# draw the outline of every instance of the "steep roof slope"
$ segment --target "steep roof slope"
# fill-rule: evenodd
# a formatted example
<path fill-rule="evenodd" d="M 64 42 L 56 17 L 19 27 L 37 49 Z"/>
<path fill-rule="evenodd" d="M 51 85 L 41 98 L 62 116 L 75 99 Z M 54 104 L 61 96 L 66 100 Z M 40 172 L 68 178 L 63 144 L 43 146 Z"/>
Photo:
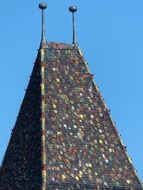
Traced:
<path fill-rule="evenodd" d="M 18 189 L 19 190 L 40 189 L 42 185 L 42 178 L 41 171 L 42 161 L 41 157 L 42 149 L 41 144 L 42 140 L 41 117 L 41 86 L 40 88 L 41 82 L 41 66 L 39 63 L 40 56 L 38 54 L 38 57 L 33 69 L 33 70 L 25 96 L 21 106 L 19 114 L 14 128 L 12 132 L 11 138 L 2 164 L 0 180 L 0 190 L 14 190 Z"/>
<path fill-rule="evenodd" d="M 46 155 L 47 185 L 48 189 L 53 189 L 57 188 L 64 189 L 68 188 L 71 189 L 84 189 L 89 188 L 93 189 L 100 188 L 114 188 L 118 187 L 127 189 L 131 188 L 136 189 L 141 187 L 140 183 L 130 162 L 127 156 L 125 148 L 120 141 L 119 136 L 111 119 L 110 114 L 102 99 L 101 95 L 93 80 L 93 76 L 89 72 L 87 65 L 79 48 L 75 46 L 51 43 L 45 51 L 45 103 L 46 107 L 45 111 L 46 145 Z"/>
<path fill-rule="evenodd" d="M 43 189 L 51 190 L 55 189 L 60 190 L 67 189 L 71 190 L 82 189 L 80 190 L 93 189 L 130 189 L 134 190 L 138 189 L 142 189 L 141 184 L 128 157 L 124 146 L 121 142 L 115 127 L 110 117 L 110 114 L 93 79 L 89 71 L 86 63 L 80 50 L 77 46 L 73 45 L 53 43 L 45 43 L 39 51 L 25 97 L 22 104 L 19 114 L 8 148 L 6 152 L 1 171 L 1 190 L 9 190 L 18 189 L 22 190 Z"/>

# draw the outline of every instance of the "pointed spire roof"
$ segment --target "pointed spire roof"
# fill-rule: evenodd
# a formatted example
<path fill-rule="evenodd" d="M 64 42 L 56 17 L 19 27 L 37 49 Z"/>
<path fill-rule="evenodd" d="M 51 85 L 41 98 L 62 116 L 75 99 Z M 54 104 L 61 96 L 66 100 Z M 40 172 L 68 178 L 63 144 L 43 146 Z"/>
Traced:
<path fill-rule="evenodd" d="M 13 190 L 17 189 L 24 190 L 41 189 L 46 190 L 52 190 L 57 189 L 62 190 L 66 189 L 81 190 L 95 189 L 126 190 L 141 190 L 142 187 L 132 164 L 121 141 L 117 131 L 111 119 L 109 111 L 94 81 L 93 76 L 89 71 L 87 64 L 80 49 L 76 46 L 60 43 L 46 43 L 45 48 L 38 52 L 38 55 L 34 65 L 31 78 L 23 101 L 20 110 L 0 171 L 0 190 Z M 44 50 L 44 57 L 40 57 L 43 55 Z"/>

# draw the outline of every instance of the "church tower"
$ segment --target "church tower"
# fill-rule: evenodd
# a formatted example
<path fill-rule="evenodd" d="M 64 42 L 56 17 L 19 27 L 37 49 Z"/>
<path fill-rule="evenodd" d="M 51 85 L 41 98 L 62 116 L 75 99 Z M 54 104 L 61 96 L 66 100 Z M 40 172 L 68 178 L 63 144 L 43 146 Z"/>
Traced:
<path fill-rule="evenodd" d="M 78 10 L 76 6 L 69 7 L 69 11 L 72 13 L 73 27 L 73 44 L 47 42 L 45 33 L 45 18 L 44 11 L 47 7 L 47 3 L 42 3 L 38 5 L 42 12 L 42 32 L 41 41 L 37 56 L 29 83 L 22 103 L 20 109 L 19 114 L 12 133 L 2 164 L 0 172 L 0 190 L 141 190 L 142 186 L 138 178 L 134 168 L 127 155 L 126 149 L 122 143 L 118 133 L 111 119 L 109 111 L 105 104 L 90 72 L 80 49 L 77 44 L 75 25 L 75 12 Z"/>

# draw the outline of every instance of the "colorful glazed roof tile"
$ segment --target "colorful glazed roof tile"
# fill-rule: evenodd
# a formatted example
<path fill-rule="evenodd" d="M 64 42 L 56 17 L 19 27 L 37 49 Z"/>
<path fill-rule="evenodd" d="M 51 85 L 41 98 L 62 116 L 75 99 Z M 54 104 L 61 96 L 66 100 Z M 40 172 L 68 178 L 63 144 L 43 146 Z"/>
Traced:
<path fill-rule="evenodd" d="M 0 183 L 0 190 L 38 190 L 42 189 L 51 190 L 98 190 L 104 189 L 121 190 L 132 190 L 143 189 L 131 162 L 127 155 L 125 146 L 122 144 L 117 131 L 111 119 L 110 114 L 95 83 L 81 52 L 77 46 L 59 43 L 46 43 L 39 51 L 24 99 L 20 109 L 19 115 L 14 128 L 2 165 Z"/>

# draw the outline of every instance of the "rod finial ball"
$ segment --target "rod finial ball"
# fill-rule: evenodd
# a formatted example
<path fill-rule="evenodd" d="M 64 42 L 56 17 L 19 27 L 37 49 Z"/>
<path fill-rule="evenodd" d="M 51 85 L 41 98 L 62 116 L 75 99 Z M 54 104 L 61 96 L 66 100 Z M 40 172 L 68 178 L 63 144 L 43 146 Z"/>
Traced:
<path fill-rule="evenodd" d="M 76 12 L 77 12 L 77 6 L 70 6 L 69 9 L 69 11 L 73 13 Z"/>
<path fill-rule="evenodd" d="M 42 2 L 42 3 L 39 4 L 39 8 L 43 10 L 47 8 L 47 3 Z"/>

